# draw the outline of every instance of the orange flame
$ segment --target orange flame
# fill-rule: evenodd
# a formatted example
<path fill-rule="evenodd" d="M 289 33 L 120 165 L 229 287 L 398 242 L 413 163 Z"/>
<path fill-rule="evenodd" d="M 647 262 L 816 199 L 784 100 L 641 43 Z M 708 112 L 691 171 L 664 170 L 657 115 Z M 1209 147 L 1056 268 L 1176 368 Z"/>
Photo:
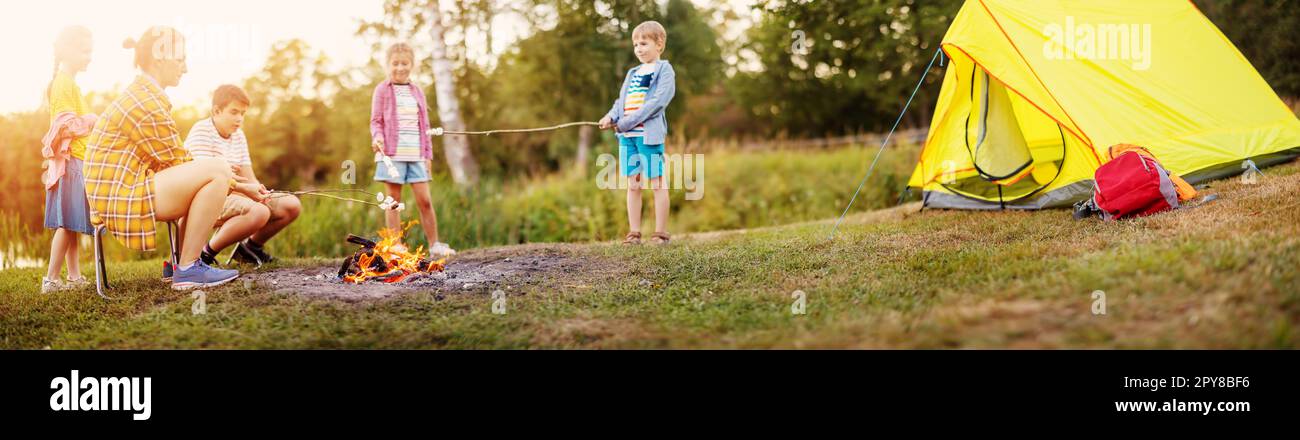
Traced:
<path fill-rule="evenodd" d="M 436 273 L 444 270 L 446 258 L 431 262 L 421 271 L 420 264 L 425 258 L 423 246 L 419 248 L 414 252 L 410 252 L 400 240 L 407 230 L 419 222 L 413 220 L 405 224 L 401 231 L 385 228 L 379 231 L 380 239 L 371 253 L 360 254 L 355 264 L 361 270 L 359 273 L 346 275 L 343 279 L 346 283 L 360 284 L 372 279 L 379 279 L 386 283 L 396 283 L 404 280 L 412 275 L 420 273 Z M 387 265 L 388 271 L 376 271 L 371 266 L 377 258 L 381 258 Z"/>

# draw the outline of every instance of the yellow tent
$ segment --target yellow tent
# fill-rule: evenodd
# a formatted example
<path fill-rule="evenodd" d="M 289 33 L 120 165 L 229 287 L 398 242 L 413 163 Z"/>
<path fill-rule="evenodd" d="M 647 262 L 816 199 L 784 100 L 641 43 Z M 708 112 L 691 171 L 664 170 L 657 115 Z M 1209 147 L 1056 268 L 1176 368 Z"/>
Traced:
<path fill-rule="evenodd" d="M 1295 158 L 1300 152 L 1300 122 L 1232 43 L 1189 0 L 968 0 L 955 18 L 940 47 L 949 60 L 925 147 L 908 186 L 923 188 L 926 207 L 969 209 L 1036 209 L 1065 206 L 1091 195 L 1093 174 L 1111 145 L 1124 143 L 1145 146 L 1170 170 L 1193 183 L 1240 173 L 1247 158 L 1262 167 Z"/>

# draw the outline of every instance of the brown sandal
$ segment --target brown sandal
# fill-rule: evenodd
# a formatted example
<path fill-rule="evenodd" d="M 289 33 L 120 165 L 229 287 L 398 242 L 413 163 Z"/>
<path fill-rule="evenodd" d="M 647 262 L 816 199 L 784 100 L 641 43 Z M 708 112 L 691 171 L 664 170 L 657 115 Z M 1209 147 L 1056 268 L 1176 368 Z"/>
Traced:
<path fill-rule="evenodd" d="M 622 243 L 625 245 L 640 245 L 641 243 L 642 234 L 639 232 L 629 232 Z"/>
<path fill-rule="evenodd" d="M 657 232 L 652 235 L 650 240 L 654 244 L 660 244 L 658 245 L 668 244 L 671 240 L 669 234 L 665 232 Z"/>

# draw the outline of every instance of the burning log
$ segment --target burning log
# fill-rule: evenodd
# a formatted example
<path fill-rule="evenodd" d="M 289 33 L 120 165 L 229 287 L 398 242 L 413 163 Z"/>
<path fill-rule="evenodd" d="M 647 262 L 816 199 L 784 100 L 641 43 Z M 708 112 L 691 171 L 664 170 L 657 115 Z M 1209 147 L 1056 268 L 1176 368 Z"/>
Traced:
<path fill-rule="evenodd" d="M 349 283 L 358 284 L 372 280 L 388 283 L 400 282 L 414 274 L 435 273 L 444 270 L 445 259 L 434 261 L 425 257 L 422 248 L 413 253 L 400 243 L 401 233 L 390 229 L 380 230 L 380 240 L 376 242 L 362 237 L 350 234 L 346 238 L 347 242 L 363 247 L 345 259 L 338 273 L 338 278 Z M 412 222 L 403 227 L 403 232 L 416 223 Z"/>
<path fill-rule="evenodd" d="M 379 245 L 375 242 L 368 239 L 351 234 L 348 234 L 346 241 L 350 243 L 357 244 L 365 248 L 372 249 Z"/>

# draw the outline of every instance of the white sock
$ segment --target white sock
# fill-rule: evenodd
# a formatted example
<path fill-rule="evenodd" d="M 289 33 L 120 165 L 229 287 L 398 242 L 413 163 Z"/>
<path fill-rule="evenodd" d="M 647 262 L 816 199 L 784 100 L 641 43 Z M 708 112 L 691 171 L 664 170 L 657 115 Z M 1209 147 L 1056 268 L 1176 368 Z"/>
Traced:
<path fill-rule="evenodd" d="M 178 266 L 178 269 L 182 271 L 187 270 L 191 268 L 196 264 L 197 260 L 186 265 L 182 265 Z"/>

